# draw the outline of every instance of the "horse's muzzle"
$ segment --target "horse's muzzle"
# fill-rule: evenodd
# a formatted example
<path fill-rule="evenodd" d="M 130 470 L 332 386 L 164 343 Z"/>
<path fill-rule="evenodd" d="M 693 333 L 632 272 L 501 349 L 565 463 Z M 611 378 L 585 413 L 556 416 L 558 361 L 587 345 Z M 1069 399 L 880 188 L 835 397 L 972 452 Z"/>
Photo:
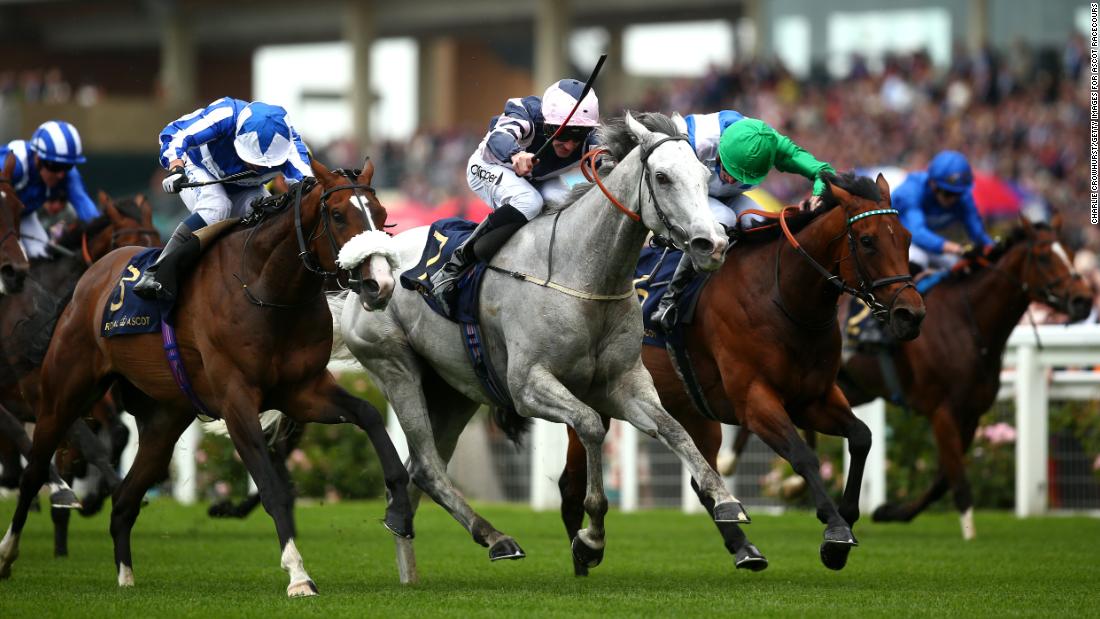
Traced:
<path fill-rule="evenodd" d="M 920 333 L 920 326 L 925 316 L 925 312 L 924 308 L 913 309 L 906 307 L 897 307 L 890 312 L 890 327 L 895 338 L 901 341 L 907 341 L 915 339 Z"/>
<path fill-rule="evenodd" d="M 697 269 L 703 271 L 713 271 L 718 269 L 724 261 L 725 252 L 728 246 L 728 241 L 721 237 L 698 236 L 691 239 L 687 245 L 688 252 Z"/>
<path fill-rule="evenodd" d="M 1088 317 L 1092 310 L 1093 300 L 1086 296 L 1073 296 L 1068 303 L 1067 312 L 1070 322 L 1078 322 Z"/>

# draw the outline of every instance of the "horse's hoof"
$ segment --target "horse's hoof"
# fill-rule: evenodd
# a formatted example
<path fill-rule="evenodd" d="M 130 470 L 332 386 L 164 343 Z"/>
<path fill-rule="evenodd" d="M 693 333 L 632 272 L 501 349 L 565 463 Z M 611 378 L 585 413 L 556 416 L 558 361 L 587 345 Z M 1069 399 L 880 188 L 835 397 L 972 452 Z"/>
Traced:
<path fill-rule="evenodd" d="M 762 571 L 768 567 L 768 561 L 760 551 L 751 543 L 746 542 L 736 553 L 734 559 L 736 569 L 746 569 L 755 572 Z"/>
<path fill-rule="evenodd" d="M 740 502 L 735 500 L 717 504 L 713 510 L 713 520 L 717 523 L 751 524 L 751 520 Z"/>
<path fill-rule="evenodd" d="M 0 563 L 0 580 L 5 580 L 10 579 L 11 575 L 11 564 L 7 563 Z"/>
<path fill-rule="evenodd" d="M 384 527 L 394 536 L 406 539 L 414 539 L 414 531 L 411 517 L 400 516 L 387 513 L 386 517 L 381 521 Z"/>
<path fill-rule="evenodd" d="M 125 588 L 133 587 L 135 583 L 132 568 L 123 564 L 119 564 L 118 581 L 118 586 Z"/>
<path fill-rule="evenodd" d="M 79 509 L 83 506 L 72 490 L 67 488 L 63 488 L 50 494 L 50 503 L 52 508 L 67 509 Z"/>
<path fill-rule="evenodd" d="M 595 549 L 590 547 L 577 535 L 572 542 L 572 553 L 574 558 L 575 564 L 579 564 L 587 568 L 595 568 L 602 562 L 604 555 L 604 548 Z"/>
<path fill-rule="evenodd" d="M 515 540 L 509 537 L 505 537 L 493 544 L 489 550 L 489 557 L 491 561 L 508 560 L 517 560 L 525 558 L 525 553 Z"/>
<path fill-rule="evenodd" d="M 589 571 L 588 567 L 577 561 L 575 556 L 573 560 L 574 574 L 577 577 L 586 577 L 589 575 Z"/>
<path fill-rule="evenodd" d="M 721 476 L 726 477 L 732 476 L 736 471 L 738 461 L 736 456 L 727 452 L 723 452 L 718 455 L 716 465 L 716 470 Z"/>
<path fill-rule="evenodd" d="M 820 556 L 824 566 L 833 570 L 842 570 L 846 565 L 850 550 L 859 544 L 848 526 L 836 526 L 826 530 L 824 536 L 825 540 L 820 547 Z"/>
<path fill-rule="evenodd" d="M 309 597 L 318 595 L 318 590 L 315 584 L 312 580 L 306 580 L 304 581 L 290 584 L 287 589 L 287 594 L 289 598 L 305 597 Z"/>
<path fill-rule="evenodd" d="M 83 504 L 79 511 L 82 516 L 87 517 L 93 516 L 101 511 L 105 503 L 106 495 L 102 494 L 95 494 L 87 496 L 82 502 Z"/>

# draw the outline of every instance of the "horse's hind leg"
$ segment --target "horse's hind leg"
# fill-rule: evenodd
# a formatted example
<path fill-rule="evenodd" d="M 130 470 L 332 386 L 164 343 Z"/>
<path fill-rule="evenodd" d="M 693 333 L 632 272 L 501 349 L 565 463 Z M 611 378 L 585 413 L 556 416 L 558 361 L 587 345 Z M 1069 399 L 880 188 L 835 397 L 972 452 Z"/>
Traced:
<path fill-rule="evenodd" d="M 151 400 L 141 404 L 129 404 L 130 409 L 145 420 L 139 431 L 138 451 L 134 461 L 126 476 L 115 490 L 111 514 L 110 532 L 114 542 L 114 552 L 119 587 L 134 586 L 133 564 L 131 546 L 131 533 L 146 492 L 150 487 L 166 476 L 175 443 L 194 417 L 187 410 L 176 411 L 162 410 Z"/>

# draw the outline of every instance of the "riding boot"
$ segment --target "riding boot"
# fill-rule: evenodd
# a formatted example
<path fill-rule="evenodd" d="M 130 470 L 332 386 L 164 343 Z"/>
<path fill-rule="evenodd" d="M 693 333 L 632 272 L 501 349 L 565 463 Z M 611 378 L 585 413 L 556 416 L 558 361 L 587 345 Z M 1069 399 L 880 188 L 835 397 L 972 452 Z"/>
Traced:
<path fill-rule="evenodd" d="M 140 297 L 149 300 L 170 300 L 175 298 L 176 288 L 176 270 L 184 257 L 189 263 L 199 252 L 199 241 L 186 220 L 178 225 L 166 244 L 156 262 L 145 270 L 133 288 L 133 292 Z"/>
<path fill-rule="evenodd" d="M 527 222 L 526 216 L 510 205 L 503 205 L 488 216 L 454 252 L 445 264 L 431 278 L 433 296 L 442 307 L 449 307 L 449 301 L 455 287 L 467 268 L 477 261 L 488 262 L 516 231 Z"/>
<path fill-rule="evenodd" d="M 670 332 L 678 321 L 679 316 L 679 302 L 684 290 L 697 274 L 690 257 L 684 253 L 680 260 L 666 290 L 657 307 L 651 315 L 651 321 L 661 327 L 666 333 Z"/>

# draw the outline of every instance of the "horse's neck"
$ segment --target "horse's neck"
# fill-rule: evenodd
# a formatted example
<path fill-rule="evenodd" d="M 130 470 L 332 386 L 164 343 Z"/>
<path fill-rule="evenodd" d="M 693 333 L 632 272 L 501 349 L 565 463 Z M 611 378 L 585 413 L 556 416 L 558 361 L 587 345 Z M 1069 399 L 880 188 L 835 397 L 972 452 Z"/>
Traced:
<path fill-rule="evenodd" d="M 551 280 L 589 292 L 612 294 L 626 290 L 632 280 L 647 232 L 646 226 L 630 218 L 611 203 L 597 186 L 593 186 L 587 193 L 561 212 L 553 242 Z M 636 154 L 628 157 L 603 181 L 609 192 L 628 208 L 637 207 L 639 196 L 638 177 L 634 170 L 640 174 L 640 163 Z M 542 250 L 538 259 L 545 268 L 549 255 Z M 551 242 L 548 236 L 535 243 L 542 246 Z M 539 277 L 545 277 L 546 270 L 533 273 Z"/>
<path fill-rule="evenodd" d="M 1029 304 L 1029 298 L 1021 286 L 1018 264 L 1020 260 L 1010 249 L 992 266 L 977 272 L 963 284 L 960 291 L 962 295 L 960 308 L 963 313 L 954 320 L 963 320 L 976 345 L 987 349 L 986 358 L 995 360 L 999 366 L 1003 351 L 1009 337 L 1023 316 Z"/>
<path fill-rule="evenodd" d="M 236 251 L 230 258 L 229 271 L 222 276 L 231 278 L 237 273 L 255 296 L 268 303 L 291 305 L 301 303 L 309 297 L 320 293 L 323 282 L 321 278 L 306 269 L 300 257 L 293 207 L 289 204 L 287 212 L 275 216 L 260 224 L 258 230 L 245 230 L 234 234 Z M 318 216 L 317 207 L 307 209 L 303 203 L 302 220 L 303 235 L 311 231 Z M 231 243 L 217 243 L 227 246 Z"/>
<path fill-rule="evenodd" d="M 782 244 L 774 260 L 780 260 L 779 271 L 780 279 L 776 293 L 781 295 L 782 302 L 798 321 L 806 325 L 824 325 L 835 319 L 840 291 L 832 284 L 781 235 L 775 242 Z M 828 271 L 836 275 L 844 245 L 842 238 L 845 215 L 843 207 L 838 205 L 826 213 L 819 216 L 794 235 L 807 254 Z M 770 262 L 772 269 L 776 268 L 775 263 Z"/>

